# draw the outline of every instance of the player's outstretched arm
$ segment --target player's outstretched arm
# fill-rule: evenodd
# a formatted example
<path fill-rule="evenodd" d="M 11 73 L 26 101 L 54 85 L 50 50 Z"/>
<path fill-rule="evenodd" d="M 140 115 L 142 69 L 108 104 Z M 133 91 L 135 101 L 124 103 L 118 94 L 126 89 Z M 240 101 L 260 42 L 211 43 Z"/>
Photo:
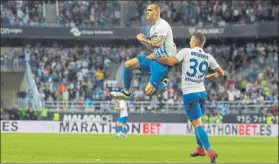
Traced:
<path fill-rule="evenodd" d="M 174 65 L 180 62 L 185 58 L 183 57 L 186 57 L 189 50 L 188 48 L 183 48 L 185 49 L 181 49 L 175 56 L 169 57 L 165 57 L 157 56 L 154 52 L 153 54 L 153 58 L 159 62 L 165 65 L 173 66 Z"/>
<path fill-rule="evenodd" d="M 165 65 L 172 66 L 178 63 L 179 63 L 179 59 L 177 57 L 173 56 L 174 57 L 160 57 L 156 60 L 159 62 Z"/>
<path fill-rule="evenodd" d="M 207 75 L 205 78 L 210 80 L 211 79 L 215 78 L 222 77 L 225 75 L 223 69 L 219 66 L 216 70 L 215 68 L 215 73 Z"/>
<path fill-rule="evenodd" d="M 155 54 L 154 52 L 152 53 L 146 57 L 152 60 L 156 60 L 162 64 L 170 66 L 172 66 L 178 63 L 179 63 L 179 59 L 178 58 L 173 56 L 174 57 L 160 57 L 156 55 Z"/>

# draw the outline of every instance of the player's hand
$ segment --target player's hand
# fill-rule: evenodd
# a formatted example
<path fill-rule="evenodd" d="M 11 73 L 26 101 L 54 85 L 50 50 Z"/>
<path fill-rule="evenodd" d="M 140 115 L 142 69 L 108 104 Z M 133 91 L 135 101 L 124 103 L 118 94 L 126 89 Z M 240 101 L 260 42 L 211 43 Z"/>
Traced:
<path fill-rule="evenodd" d="M 206 74 L 205 79 L 210 80 L 214 78 L 214 75 L 212 74 L 208 75 L 207 76 Z"/>
<path fill-rule="evenodd" d="M 155 55 L 156 54 L 152 53 L 146 57 L 150 59 L 153 60 L 155 56 Z"/>
<path fill-rule="evenodd" d="M 137 39 L 140 41 L 144 41 L 142 40 L 146 39 L 145 35 L 141 33 L 137 35 Z"/>

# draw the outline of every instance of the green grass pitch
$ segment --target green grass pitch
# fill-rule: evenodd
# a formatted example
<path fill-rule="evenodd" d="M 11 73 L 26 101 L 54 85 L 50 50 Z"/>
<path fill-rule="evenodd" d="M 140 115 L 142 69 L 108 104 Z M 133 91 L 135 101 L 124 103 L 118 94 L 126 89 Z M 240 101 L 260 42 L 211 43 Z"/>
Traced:
<path fill-rule="evenodd" d="M 115 135 L 78 134 L 38 134 L 8 133 L 1 133 L 1 162 L 170 162 L 189 162 L 193 163 L 204 162 L 209 162 L 208 156 L 194 158 L 189 156 L 189 153 L 195 149 L 196 145 L 194 136 L 169 136 L 135 135 L 130 135 L 127 139 L 123 138 L 116 138 Z M 269 162 L 278 163 L 278 138 L 235 137 L 210 137 L 213 148 L 220 154 L 217 162 Z"/>

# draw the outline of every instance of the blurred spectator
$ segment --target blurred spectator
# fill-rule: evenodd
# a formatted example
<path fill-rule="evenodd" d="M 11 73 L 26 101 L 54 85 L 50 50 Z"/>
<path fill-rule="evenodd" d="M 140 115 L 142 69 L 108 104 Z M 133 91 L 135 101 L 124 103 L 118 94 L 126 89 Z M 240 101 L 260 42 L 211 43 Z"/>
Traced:
<path fill-rule="evenodd" d="M 266 123 L 269 124 L 273 124 L 273 120 L 274 121 L 271 113 L 268 113 L 268 116 L 266 118 Z"/>
<path fill-rule="evenodd" d="M 48 114 L 48 109 L 44 108 L 42 110 L 41 108 L 40 116 L 40 120 L 47 120 Z"/>
<path fill-rule="evenodd" d="M 46 24 L 45 20 L 43 16 L 43 1 L 24 1 L 20 0 L 22 1 L 1 1 L 1 24 L 3 24 L 17 27 L 28 26 L 46 26 Z"/>
<path fill-rule="evenodd" d="M 20 114 L 17 104 L 15 107 L 10 110 L 10 116 L 9 114 L 10 118 L 8 119 L 13 120 L 20 120 Z"/>
<path fill-rule="evenodd" d="M 121 16 L 120 9 L 120 2 L 114 1 L 59 1 L 59 13 L 60 13 L 57 19 L 57 23 L 61 25 L 65 25 L 67 27 L 82 27 L 103 26 L 120 26 L 120 20 Z"/>

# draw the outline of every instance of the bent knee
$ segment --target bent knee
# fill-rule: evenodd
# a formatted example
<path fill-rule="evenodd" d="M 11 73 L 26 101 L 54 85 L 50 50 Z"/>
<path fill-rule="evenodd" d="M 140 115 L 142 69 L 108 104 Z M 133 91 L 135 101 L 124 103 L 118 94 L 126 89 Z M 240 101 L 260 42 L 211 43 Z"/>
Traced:
<path fill-rule="evenodd" d="M 144 92 L 147 94 L 145 95 L 152 96 L 153 94 L 153 93 L 149 91 Z"/>
<path fill-rule="evenodd" d="M 131 69 L 137 66 L 137 62 L 132 60 L 129 60 L 124 63 L 125 67 Z"/>
<path fill-rule="evenodd" d="M 130 61 L 127 61 L 124 63 L 125 67 L 130 68 L 132 65 Z"/>
<path fill-rule="evenodd" d="M 151 96 L 154 94 L 155 90 L 155 88 L 151 87 L 147 88 L 145 90 L 146 95 Z"/>
<path fill-rule="evenodd" d="M 139 62 L 137 58 L 132 58 L 134 59 L 131 59 L 125 62 L 124 64 L 126 68 L 133 69 L 141 67 L 139 66 Z"/>

